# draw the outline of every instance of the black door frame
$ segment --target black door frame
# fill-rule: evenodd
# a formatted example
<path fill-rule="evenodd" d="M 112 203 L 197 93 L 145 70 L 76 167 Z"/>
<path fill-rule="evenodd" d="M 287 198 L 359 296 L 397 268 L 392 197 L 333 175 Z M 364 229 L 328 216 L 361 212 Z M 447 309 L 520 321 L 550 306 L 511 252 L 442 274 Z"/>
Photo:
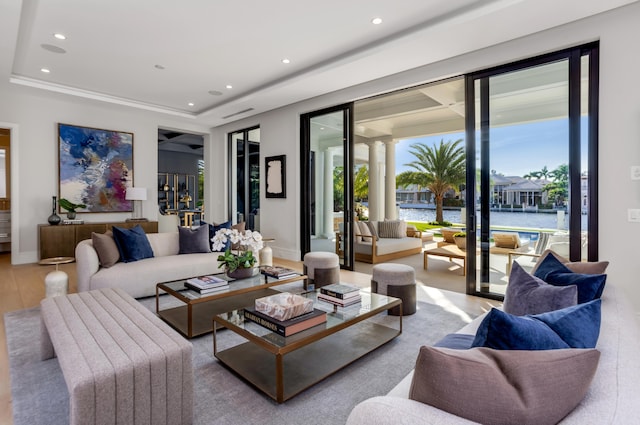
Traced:
<path fill-rule="evenodd" d="M 354 161 L 353 154 L 353 122 L 354 116 L 353 112 L 354 104 L 351 102 L 303 114 L 300 118 L 300 136 L 301 204 L 301 241 L 301 261 L 305 254 L 311 250 L 311 228 L 310 213 L 311 197 L 316 191 L 310 186 L 314 180 L 310 174 L 310 158 L 311 154 L 310 143 L 310 123 L 312 118 L 330 113 L 339 111 L 343 111 L 343 132 L 344 176 L 345 180 L 344 195 L 344 233 L 351 236 L 354 217 L 353 186 L 354 179 L 353 172 Z M 347 236 L 344 240 L 345 244 L 343 249 L 344 255 L 344 261 L 340 268 L 353 270 L 354 265 L 353 238 Z"/>
<path fill-rule="evenodd" d="M 490 179 L 489 155 L 489 78 L 501 74 L 520 70 L 561 60 L 568 60 L 569 66 L 569 188 L 570 194 L 569 215 L 570 261 L 580 261 L 581 253 L 581 154 L 580 111 L 581 60 L 582 56 L 589 55 L 588 144 L 589 195 L 588 230 L 588 261 L 598 261 L 598 138 L 599 42 L 584 45 L 465 75 L 465 121 L 466 143 L 467 189 L 465 201 L 468 206 L 466 218 L 468 224 L 467 241 L 468 251 L 475 252 L 476 248 L 477 217 L 475 209 L 476 189 L 476 134 L 475 81 L 480 80 L 480 134 L 482 170 L 480 178 L 480 193 L 489 193 Z M 502 295 L 477 290 L 476 256 L 471 255 L 466 262 L 466 294 L 496 299 L 503 299 Z M 484 196 L 480 199 L 481 205 L 481 224 L 480 247 L 482 252 L 489 250 L 489 198 Z M 481 282 L 488 282 L 488 255 L 481 255 L 482 267 Z"/>
<path fill-rule="evenodd" d="M 244 206 L 243 211 L 237 211 L 235 213 L 242 212 L 245 222 L 248 223 L 250 208 L 251 189 L 250 178 L 250 143 L 256 143 L 249 140 L 249 133 L 254 130 L 259 129 L 259 125 L 254 126 L 229 132 L 227 135 L 228 143 L 228 155 L 227 164 L 232 164 L 234 148 L 233 134 L 243 133 L 242 139 L 244 146 L 244 156 L 243 160 L 244 178 L 244 191 L 243 195 L 244 201 Z M 228 202 L 228 219 L 233 221 L 233 197 L 237 196 L 237 190 L 233 186 L 233 178 L 235 173 L 238 173 L 235 167 L 228 166 L 228 192 L 230 195 Z"/>

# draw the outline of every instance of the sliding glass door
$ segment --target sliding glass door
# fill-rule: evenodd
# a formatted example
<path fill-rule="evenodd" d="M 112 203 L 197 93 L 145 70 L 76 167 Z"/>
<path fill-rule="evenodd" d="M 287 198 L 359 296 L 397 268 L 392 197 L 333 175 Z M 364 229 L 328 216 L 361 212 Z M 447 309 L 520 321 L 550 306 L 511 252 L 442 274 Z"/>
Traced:
<path fill-rule="evenodd" d="M 303 115 L 301 119 L 301 164 L 302 176 L 301 197 L 302 225 L 301 238 L 302 254 L 313 251 L 326 251 L 339 253 L 342 268 L 353 269 L 352 237 L 353 215 L 353 150 L 351 133 L 352 123 L 352 104 L 335 107 Z"/>
<path fill-rule="evenodd" d="M 247 229 L 260 231 L 259 213 L 260 209 L 260 127 L 254 127 L 237 131 L 229 134 L 229 182 L 230 186 L 229 217 L 234 219 L 235 223 L 245 222 Z"/>
<path fill-rule="evenodd" d="M 504 294 L 513 262 L 534 266 L 537 256 L 546 248 L 575 261 L 596 259 L 597 251 L 597 191 L 597 45 L 589 45 L 469 75 L 466 82 L 467 180 L 467 194 L 468 252 L 475 248 L 476 255 L 468 255 L 467 293 L 498 297 Z"/>

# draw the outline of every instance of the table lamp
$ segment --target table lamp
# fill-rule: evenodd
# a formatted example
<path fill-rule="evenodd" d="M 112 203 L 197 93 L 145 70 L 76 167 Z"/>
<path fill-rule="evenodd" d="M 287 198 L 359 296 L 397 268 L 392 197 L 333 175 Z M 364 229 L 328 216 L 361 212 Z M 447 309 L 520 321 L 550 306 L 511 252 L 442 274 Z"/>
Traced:
<path fill-rule="evenodd" d="M 148 220 L 142 217 L 142 206 L 141 201 L 147 200 L 147 193 L 146 188 L 134 187 L 129 187 L 126 191 L 125 199 L 128 200 L 133 201 L 133 209 L 132 218 L 126 221 L 146 221 Z"/>

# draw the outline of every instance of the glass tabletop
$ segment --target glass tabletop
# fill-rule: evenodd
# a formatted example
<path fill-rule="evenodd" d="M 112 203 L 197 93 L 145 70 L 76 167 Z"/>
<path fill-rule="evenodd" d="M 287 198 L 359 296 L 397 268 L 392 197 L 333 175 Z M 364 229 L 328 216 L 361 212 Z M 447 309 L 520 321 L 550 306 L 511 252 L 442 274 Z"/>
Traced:
<path fill-rule="evenodd" d="M 330 333 L 342 328 L 348 327 L 350 323 L 354 323 L 363 320 L 386 310 L 400 303 L 400 299 L 373 293 L 361 292 L 361 302 L 345 307 L 339 307 L 333 304 L 317 300 L 317 294 L 315 291 L 298 294 L 314 301 L 314 308 L 327 312 L 327 322 L 287 337 L 282 336 L 254 322 L 244 319 L 244 308 L 217 315 L 216 321 L 223 325 L 231 325 L 276 347 L 282 348 L 299 342 L 322 333 Z"/>
<path fill-rule="evenodd" d="M 180 294 L 186 298 L 194 300 L 205 298 L 237 291 L 243 291 L 262 286 L 272 286 L 289 283 L 300 280 L 303 275 L 299 274 L 287 279 L 279 279 L 260 274 L 248 278 L 240 279 L 236 279 L 228 277 L 223 273 L 213 275 L 228 281 L 230 285 L 225 289 L 202 294 L 186 285 L 187 279 L 182 279 L 168 282 L 164 282 L 158 285 L 161 288 L 170 290 Z"/>

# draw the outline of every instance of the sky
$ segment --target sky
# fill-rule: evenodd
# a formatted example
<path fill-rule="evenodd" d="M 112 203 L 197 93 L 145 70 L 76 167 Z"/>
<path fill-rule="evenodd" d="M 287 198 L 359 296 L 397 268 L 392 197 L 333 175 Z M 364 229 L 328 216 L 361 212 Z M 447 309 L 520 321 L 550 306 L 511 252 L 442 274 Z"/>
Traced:
<path fill-rule="evenodd" d="M 539 171 L 545 166 L 551 171 L 563 164 L 568 164 L 568 122 L 567 119 L 536 122 L 512 126 L 499 127 L 491 129 L 491 144 L 490 151 L 491 169 L 506 176 L 523 176 L 533 171 Z M 396 173 L 414 169 L 405 165 L 415 160 L 414 156 L 409 152 L 410 146 L 415 143 L 425 143 L 430 146 L 437 144 L 442 140 L 446 142 L 462 139 L 464 145 L 464 132 L 402 140 L 396 146 Z M 583 134 L 585 134 L 586 118 L 582 122 Z M 586 170 L 586 161 L 583 161 L 583 171 Z"/>

